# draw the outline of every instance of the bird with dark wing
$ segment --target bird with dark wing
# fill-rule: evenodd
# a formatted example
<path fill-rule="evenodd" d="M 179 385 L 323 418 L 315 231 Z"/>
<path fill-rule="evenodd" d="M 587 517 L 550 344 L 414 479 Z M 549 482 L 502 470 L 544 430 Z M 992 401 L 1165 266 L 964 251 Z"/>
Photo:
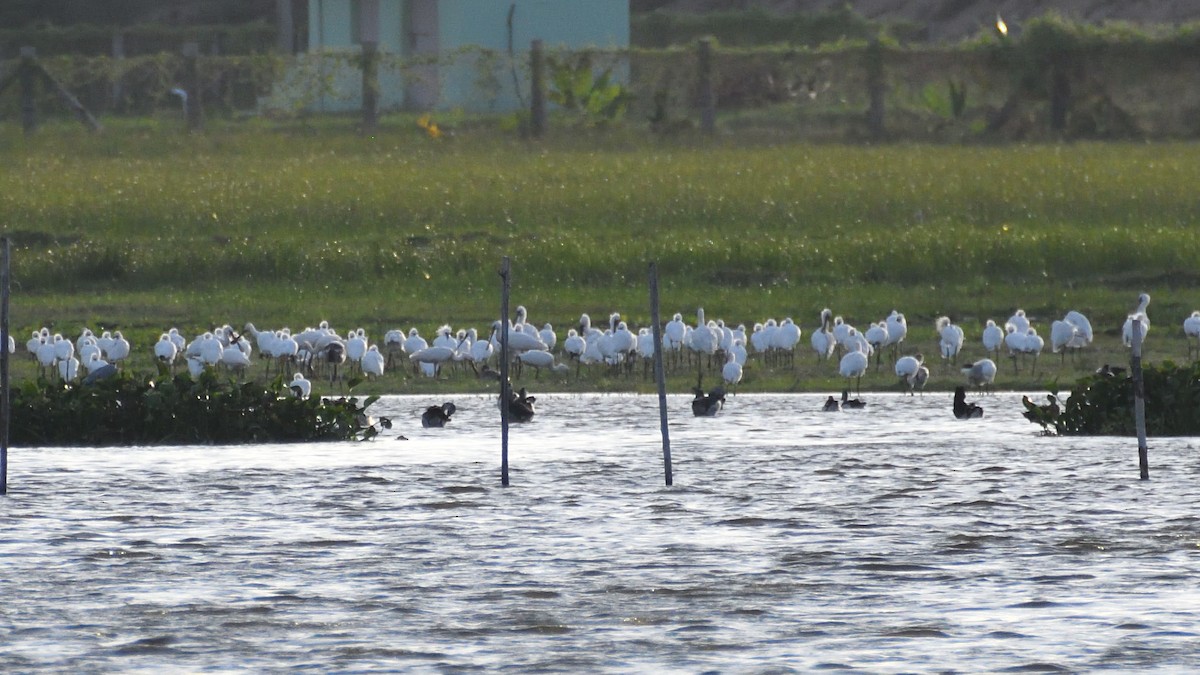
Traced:
<path fill-rule="evenodd" d="M 724 387 L 719 385 L 706 394 L 701 385 L 702 380 L 702 376 L 698 379 L 697 386 L 693 388 L 694 396 L 692 403 L 692 409 L 694 416 L 715 416 L 722 408 L 725 402 L 725 392 Z"/>
<path fill-rule="evenodd" d="M 970 419 L 978 419 L 983 417 L 983 408 L 973 402 L 969 403 L 965 401 L 965 388 L 961 386 L 955 388 L 953 404 L 953 412 L 956 418 L 961 420 Z"/>
<path fill-rule="evenodd" d="M 1057 397 L 1053 394 L 1047 394 L 1048 403 L 1043 405 L 1037 404 L 1026 395 L 1022 397 L 1022 403 L 1025 409 L 1022 415 L 1032 423 L 1039 424 L 1042 428 L 1043 435 L 1050 435 L 1061 432 L 1059 421 L 1061 410 Z M 1049 430 L 1052 425 L 1055 431 Z"/>

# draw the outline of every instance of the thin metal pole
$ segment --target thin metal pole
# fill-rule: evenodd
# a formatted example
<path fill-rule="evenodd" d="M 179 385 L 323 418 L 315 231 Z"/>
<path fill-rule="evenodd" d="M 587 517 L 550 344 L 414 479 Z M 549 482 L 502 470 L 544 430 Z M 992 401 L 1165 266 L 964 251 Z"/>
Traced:
<path fill-rule="evenodd" d="M 3 236 L 0 240 L 0 252 L 4 256 L 0 266 L 0 495 L 7 494 L 8 449 L 10 434 L 10 391 L 9 368 L 10 355 L 8 347 L 9 343 L 10 252 L 10 239 Z"/>
<path fill-rule="evenodd" d="M 1142 365 L 1142 325 L 1140 319 L 1135 317 L 1131 322 L 1132 336 L 1131 374 L 1134 390 L 1134 403 L 1135 423 L 1138 440 L 1138 449 L 1140 476 L 1141 480 L 1149 480 L 1148 456 L 1145 415 L 1145 394 Z"/>
<path fill-rule="evenodd" d="M 501 472 L 502 486 L 509 486 L 508 451 L 509 423 L 509 405 L 511 397 L 511 386 L 508 375 L 508 341 L 510 278 L 510 259 L 506 255 L 502 260 L 500 274 L 502 281 L 502 287 L 500 328 L 500 402 L 502 439 Z"/>
<path fill-rule="evenodd" d="M 663 343 L 659 301 L 658 279 L 656 263 L 650 262 L 649 269 L 650 306 L 652 328 L 652 333 L 654 341 L 654 368 L 658 394 L 664 465 L 665 485 L 669 486 L 673 485 L 673 478 L 667 412 L 666 388 L 662 348 Z"/>

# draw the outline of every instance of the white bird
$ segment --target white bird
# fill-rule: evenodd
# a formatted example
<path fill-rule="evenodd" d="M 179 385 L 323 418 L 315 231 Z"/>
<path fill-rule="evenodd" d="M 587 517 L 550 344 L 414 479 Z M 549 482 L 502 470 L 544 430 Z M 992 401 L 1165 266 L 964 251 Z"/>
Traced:
<path fill-rule="evenodd" d="M 235 343 L 223 348 L 220 359 L 220 363 L 238 375 L 239 379 L 243 376 L 246 370 L 251 364 L 250 357 L 241 349 Z"/>
<path fill-rule="evenodd" d="M 66 359 L 58 362 L 59 373 L 62 380 L 66 382 L 73 382 L 77 377 L 80 364 L 78 359 L 73 356 L 71 356 Z"/>
<path fill-rule="evenodd" d="M 378 345 L 370 345 L 367 350 L 360 359 L 360 365 L 365 375 L 369 378 L 383 376 L 385 367 L 385 357 L 379 350 Z"/>
<path fill-rule="evenodd" d="M 1037 360 L 1044 347 L 1044 339 L 1039 336 L 1035 328 L 1030 325 L 1026 332 L 1023 350 L 1025 354 L 1032 355 L 1032 363 L 1031 374 L 1036 376 L 1036 372 Z"/>
<path fill-rule="evenodd" d="M 969 384 L 977 388 L 982 388 L 986 390 L 989 386 L 993 384 L 997 371 L 996 363 L 990 359 L 986 358 L 975 362 L 967 364 L 962 367 L 961 371 L 966 377 Z"/>
<path fill-rule="evenodd" d="M 1004 331 L 992 319 L 988 319 L 982 334 L 982 342 L 985 349 L 988 354 L 993 356 L 998 359 L 1000 348 L 1004 341 Z"/>
<path fill-rule="evenodd" d="M 293 396 L 302 399 L 306 399 L 310 396 L 311 390 L 311 383 L 302 373 L 296 372 L 289 386 Z"/>
<path fill-rule="evenodd" d="M 535 349 L 526 351 L 519 354 L 518 357 L 522 364 L 528 365 L 535 369 L 535 379 L 540 379 L 540 372 L 542 368 L 554 368 L 555 363 L 553 354 L 546 350 Z"/>
<path fill-rule="evenodd" d="M 908 328 L 905 316 L 894 309 L 886 320 L 888 335 L 888 339 L 887 346 L 891 346 L 893 361 L 897 359 L 898 352 L 900 344 L 905 340 Z"/>
<path fill-rule="evenodd" d="M 429 346 L 425 339 L 420 336 L 416 327 L 411 327 L 408 333 L 408 337 L 404 340 L 404 351 L 410 355 L 414 354 L 428 347 Z"/>
<path fill-rule="evenodd" d="M 203 359 L 198 355 L 194 355 L 188 356 L 186 360 L 189 372 L 193 379 L 200 377 L 205 370 L 207 365 Z M 97 352 L 96 357 L 97 359 L 99 355 Z"/>
<path fill-rule="evenodd" d="M 115 364 L 117 364 L 130 356 L 131 350 L 130 344 L 123 336 L 120 330 L 113 332 L 112 338 L 108 348 L 104 350 L 109 360 Z"/>
<path fill-rule="evenodd" d="M 392 367 L 396 359 L 404 352 L 404 334 L 402 330 L 398 329 L 390 329 L 385 333 L 383 350 L 386 355 L 386 363 L 387 367 Z"/>
<path fill-rule="evenodd" d="M 36 357 L 39 363 L 40 368 L 43 373 L 48 372 L 52 374 L 57 362 L 55 342 L 61 340 L 61 336 L 56 333 L 50 341 L 43 341 L 39 346 L 36 353 Z"/>
<path fill-rule="evenodd" d="M 821 311 L 820 317 L 821 321 L 821 326 L 811 334 L 810 341 L 813 349 L 817 355 L 818 362 L 830 358 L 834 351 L 836 344 L 831 330 L 832 312 L 830 309 L 826 308 Z"/>
<path fill-rule="evenodd" d="M 577 376 L 582 358 L 587 348 L 586 340 L 572 327 L 568 332 L 563 347 L 569 359 L 574 359 L 577 364 Z"/>
<path fill-rule="evenodd" d="M 1150 301 L 1150 295 L 1145 292 L 1139 295 L 1137 308 L 1127 318 L 1123 326 L 1122 336 L 1123 344 L 1127 347 L 1132 347 L 1132 327 L 1134 321 L 1138 321 L 1141 325 L 1141 337 L 1143 342 L 1147 334 L 1150 326 L 1147 312 L 1147 308 Z"/>
<path fill-rule="evenodd" d="M 872 323 L 865 333 L 865 338 L 877 355 L 877 369 L 881 355 L 881 349 L 885 346 L 889 344 L 889 334 L 886 319 L 877 323 Z"/>
<path fill-rule="evenodd" d="M 731 386 L 737 385 L 741 381 L 743 374 L 743 367 L 738 363 L 736 355 L 732 350 L 727 353 L 727 360 L 722 370 L 722 375 L 725 382 Z"/>
<path fill-rule="evenodd" d="M 951 361 L 952 365 L 957 363 L 957 354 L 961 351 L 964 341 L 964 336 L 962 328 L 952 323 L 949 317 L 943 316 L 937 319 L 935 324 L 939 337 L 939 345 L 941 357 Z"/>
<path fill-rule="evenodd" d="M 781 321 L 771 338 L 771 347 L 782 353 L 783 359 L 790 364 L 794 364 L 794 351 L 802 336 L 801 329 L 796 325 L 791 317 L 787 317 Z"/>
<path fill-rule="evenodd" d="M 863 345 L 855 339 L 847 349 L 849 350 L 842 358 L 839 364 L 839 373 L 843 377 L 856 379 L 856 391 L 860 392 L 861 378 L 867 369 L 869 360 L 867 354 L 862 351 Z"/>
<path fill-rule="evenodd" d="M 431 377 L 435 377 L 439 374 L 441 366 L 446 362 L 451 360 L 455 354 L 455 350 L 447 347 L 428 347 L 410 355 L 410 361 L 419 366 L 422 366 L 421 372 L 427 376 Z"/>
<path fill-rule="evenodd" d="M 109 365 L 107 361 L 102 358 L 99 353 L 92 353 L 89 361 L 84 364 L 89 375 Z"/>
<path fill-rule="evenodd" d="M 1196 310 L 1191 313 L 1191 315 L 1184 320 L 1183 325 L 1184 331 L 1188 341 L 1189 349 L 1189 357 L 1195 352 L 1200 357 L 1200 310 Z"/>
<path fill-rule="evenodd" d="M 1029 321 L 1024 310 L 1018 308 L 1006 323 L 1006 327 L 1011 324 L 1017 333 L 1024 334 L 1026 330 L 1030 325 Z"/>
<path fill-rule="evenodd" d="M 672 319 L 665 325 L 663 333 L 664 347 L 665 351 L 677 351 L 681 349 L 686 332 L 686 324 L 683 322 L 681 313 L 675 313 Z"/>
<path fill-rule="evenodd" d="M 1076 337 L 1072 344 L 1066 345 L 1070 348 L 1075 349 L 1079 349 L 1092 343 L 1093 339 L 1093 330 L 1090 321 L 1084 315 L 1077 311 L 1072 310 L 1067 312 L 1063 320 L 1073 325 L 1076 330 Z"/>
<path fill-rule="evenodd" d="M 368 341 L 364 328 L 358 328 L 348 336 L 346 343 L 346 354 L 348 359 L 351 363 L 361 367 L 361 362 L 368 349 Z"/>
<path fill-rule="evenodd" d="M 539 337 L 547 346 L 547 350 L 553 352 L 557 344 L 557 337 L 552 325 L 547 322 L 538 333 Z"/>
<path fill-rule="evenodd" d="M 1060 353 L 1064 364 L 1068 345 L 1076 339 L 1076 334 L 1077 330 L 1074 325 L 1064 320 L 1056 320 L 1051 323 L 1050 340 L 1052 353 Z"/>
<path fill-rule="evenodd" d="M 162 333 L 154 348 L 155 359 L 168 367 L 172 367 L 178 354 L 178 350 L 175 344 L 167 333 Z"/>
<path fill-rule="evenodd" d="M 895 368 L 896 375 L 900 378 L 900 382 L 905 388 L 908 393 L 912 396 L 918 373 L 923 366 L 923 355 L 919 353 L 911 356 L 903 356 L 896 361 Z"/>
<path fill-rule="evenodd" d="M 75 346 L 69 338 L 63 337 L 54 341 L 55 352 L 55 356 L 58 361 L 63 361 L 73 357 L 75 352 Z M 59 336 L 56 334 L 56 338 Z"/>

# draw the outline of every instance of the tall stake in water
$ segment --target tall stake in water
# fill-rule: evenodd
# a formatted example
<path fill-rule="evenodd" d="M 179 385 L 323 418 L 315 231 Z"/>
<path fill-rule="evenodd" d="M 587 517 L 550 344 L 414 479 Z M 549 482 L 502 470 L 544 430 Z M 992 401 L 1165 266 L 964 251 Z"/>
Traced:
<path fill-rule="evenodd" d="M 1140 475 L 1141 480 L 1147 480 L 1149 476 L 1145 413 L 1145 393 L 1141 361 L 1142 355 L 1142 322 L 1135 318 L 1131 323 L 1131 373 L 1134 390 L 1134 407 L 1136 431 L 1138 439 L 1138 448 Z"/>
<path fill-rule="evenodd" d="M 656 263 L 650 262 L 649 269 L 650 306 L 653 338 L 655 347 L 654 352 L 654 368 L 658 394 L 663 452 L 665 484 L 671 486 L 673 481 L 669 434 L 668 429 L 666 390 L 662 348 L 663 343 L 659 301 L 658 281 Z"/>
<path fill-rule="evenodd" d="M 505 255 L 502 259 L 500 274 L 502 281 L 500 347 L 500 400 L 502 443 L 501 468 L 502 485 L 507 487 L 509 483 L 508 459 L 509 413 L 509 404 L 511 397 L 511 384 L 508 377 L 509 305 L 510 281 L 510 258 Z"/>
<path fill-rule="evenodd" d="M 0 241 L 0 253 L 2 257 L 0 264 L 0 495 L 7 494 L 7 475 L 10 415 L 9 352 L 8 348 L 9 338 L 10 254 L 10 240 L 4 236 Z"/>

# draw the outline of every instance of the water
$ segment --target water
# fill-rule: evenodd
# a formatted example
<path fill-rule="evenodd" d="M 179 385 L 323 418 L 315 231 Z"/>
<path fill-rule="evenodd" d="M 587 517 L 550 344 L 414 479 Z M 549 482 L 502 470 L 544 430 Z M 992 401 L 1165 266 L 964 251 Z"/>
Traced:
<path fill-rule="evenodd" d="M 421 430 L 418 412 L 436 400 L 389 396 L 371 409 L 398 422 L 383 438 L 370 443 L 215 447 L 12 450 L 9 495 L 0 504 L 0 671 L 259 671 L 275 669 L 558 672 L 1061 671 L 1193 671 L 1200 667 L 1200 537 L 1197 439 L 1151 439 L 1151 482 L 1138 481 L 1135 440 L 1039 437 L 1012 394 L 986 398 L 983 421 L 954 421 L 948 393 L 912 398 L 876 394 L 865 411 L 820 414 L 823 396 L 737 395 L 718 418 L 692 418 L 685 397 L 671 397 L 675 487 L 664 487 L 656 398 L 614 395 L 540 396 L 538 418 L 511 431 L 512 488 L 500 488 L 498 414 L 488 398 L 453 397 L 460 411 L 444 430 Z"/>

